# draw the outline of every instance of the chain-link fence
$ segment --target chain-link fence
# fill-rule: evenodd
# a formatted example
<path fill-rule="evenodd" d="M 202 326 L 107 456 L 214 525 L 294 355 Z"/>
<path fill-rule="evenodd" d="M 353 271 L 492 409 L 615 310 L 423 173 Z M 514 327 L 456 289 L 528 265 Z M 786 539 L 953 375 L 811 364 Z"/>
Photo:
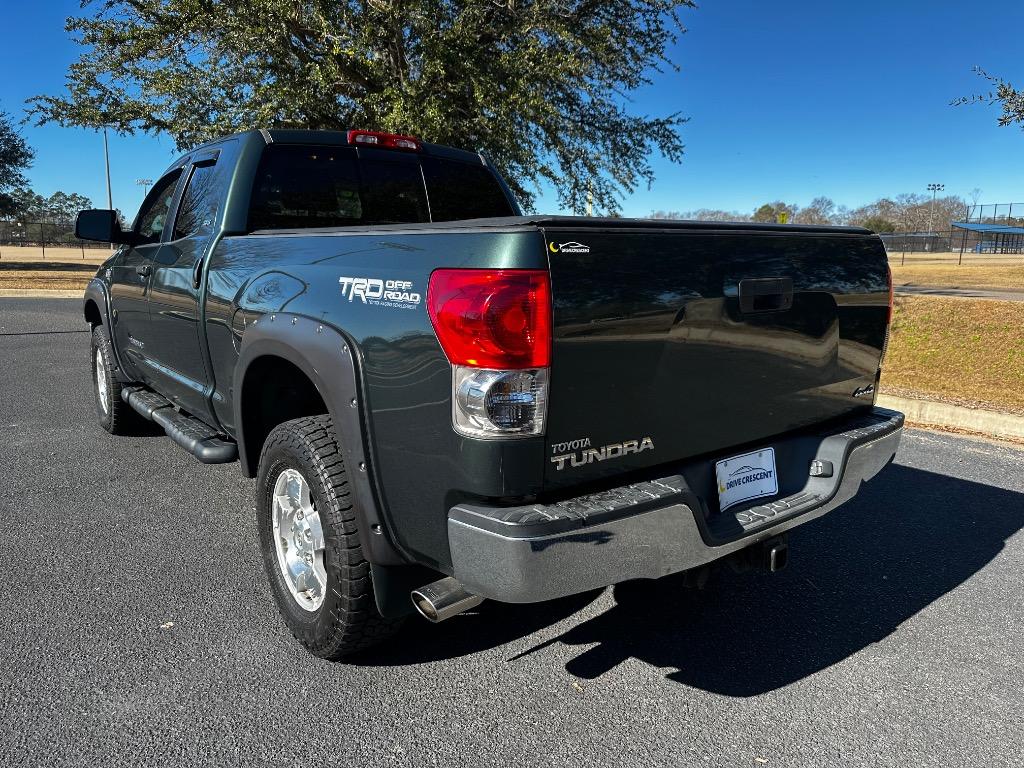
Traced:
<path fill-rule="evenodd" d="M 953 230 L 944 232 L 883 233 L 879 235 L 890 255 L 894 252 L 925 253 L 933 252 L 941 253 L 950 251 L 953 234 Z"/>
<path fill-rule="evenodd" d="M 50 221 L 0 221 L 0 245 L 49 246 L 79 247 L 92 248 L 108 248 L 107 244 L 81 240 L 74 236 L 75 224 L 72 220 L 68 222 Z"/>
<path fill-rule="evenodd" d="M 1024 235 L 1011 232 L 998 232 L 980 231 L 956 227 L 944 232 L 889 233 L 880 234 L 891 262 L 906 263 L 1005 264 L 1015 264 L 1024 263 Z"/>
<path fill-rule="evenodd" d="M 71 221 L 0 221 L 0 258 L 14 260 L 21 258 L 40 258 L 49 259 L 79 257 L 84 259 L 97 256 L 110 249 L 109 244 L 82 240 L 75 237 L 75 223 Z"/>
<path fill-rule="evenodd" d="M 1024 227 L 1024 203 L 994 203 L 992 204 L 975 204 L 970 207 L 966 221 L 971 223 L 994 224 L 1018 227 Z"/>

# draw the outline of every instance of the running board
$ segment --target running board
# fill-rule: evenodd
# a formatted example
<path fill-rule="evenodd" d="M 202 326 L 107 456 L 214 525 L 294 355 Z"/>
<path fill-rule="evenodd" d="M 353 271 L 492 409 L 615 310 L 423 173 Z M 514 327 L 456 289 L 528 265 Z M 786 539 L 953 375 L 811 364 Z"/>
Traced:
<path fill-rule="evenodd" d="M 136 386 L 122 388 L 121 398 L 143 417 L 158 424 L 173 441 L 186 450 L 202 463 L 210 464 L 231 462 L 238 459 L 237 443 L 219 436 L 216 430 L 200 420 L 180 412 L 164 397 L 152 391 Z"/>

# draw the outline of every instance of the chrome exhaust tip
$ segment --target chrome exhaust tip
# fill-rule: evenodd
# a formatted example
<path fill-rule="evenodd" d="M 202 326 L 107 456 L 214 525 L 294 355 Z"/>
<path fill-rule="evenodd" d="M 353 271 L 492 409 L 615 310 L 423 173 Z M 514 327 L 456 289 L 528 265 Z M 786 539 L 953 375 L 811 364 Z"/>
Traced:
<path fill-rule="evenodd" d="M 438 623 L 477 606 L 483 602 L 483 598 L 470 593 L 454 578 L 447 577 L 418 588 L 411 592 L 411 598 L 414 606 L 418 613 L 432 623 Z"/>

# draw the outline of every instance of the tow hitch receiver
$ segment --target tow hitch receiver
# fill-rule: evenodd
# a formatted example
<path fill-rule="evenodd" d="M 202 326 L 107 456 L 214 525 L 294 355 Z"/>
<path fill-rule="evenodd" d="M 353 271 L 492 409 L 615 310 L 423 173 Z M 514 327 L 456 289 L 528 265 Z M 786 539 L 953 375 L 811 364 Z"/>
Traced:
<path fill-rule="evenodd" d="M 783 570 L 788 562 L 788 534 L 781 534 L 744 549 L 737 553 L 731 560 L 734 569 L 741 572 L 758 572 L 773 573 Z"/>
<path fill-rule="evenodd" d="M 764 569 L 772 573 L 780 571 L 784 569 L 788 562 L 788 537 L 784 535 L 765 541 L 760 545 L 762 553 L 762 561 Z"/>

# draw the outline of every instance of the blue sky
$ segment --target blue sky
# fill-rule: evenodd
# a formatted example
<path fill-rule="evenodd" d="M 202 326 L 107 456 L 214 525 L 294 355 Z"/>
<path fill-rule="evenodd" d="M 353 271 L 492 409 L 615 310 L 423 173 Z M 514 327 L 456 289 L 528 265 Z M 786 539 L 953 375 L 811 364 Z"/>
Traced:
<path fill-rule="evenodd" d="M 924 191 L 928 182 L 943 182 L 948 192 L 967 196 L 974 187 L 982 189 L 982 202 L 1024 201 L 1024 133 L 1018 127 L 998 128 L 996 107 L 950 107 L 950 99 L 984 89 L 986 83 L 970 71 L 976 64 L 1024 87 L 1024 56 L 1020 55 L 1020 30 L 1024 28 L 1024 3 L 1007 0 L 967 3 L 908 0 L 862 0 L 858 3 L 810 2 L 769 3 L 752 0 L 705 1 L 698 10 L 682 12 L 688 30 L 670 54 L 682 70 L 657 76 L 653 85 L 634 95 L 634 110 L 655 115 L 677 110 L 691 119 L 682 131 L 687 153 L 679 166 L 655 157 L 656 182 L 624 199 L 624 214 L 641 217 L 656 209 L 689 210 L 704 207 L 746 211 L 767 200 L 781 199 L 803 205 L 821 193 L 852 207 L 882 196 Z M 6 4 L 0 56 L 0 106 L 20 118 L 26 97 L 61 91 L 66 68 L 79 54 L 62 29 L 65 16 L 80 12 L 77 0 L 48 0 L 44 2 Z M 105 205 L 101 136 L 91 130 L 26 127 L 25 134 L 38 153 L 29 177 L 37 192 L 77 191 Z M 131 216 L 141 200 L 140 177 L 156 177 L 174 156 L 173 143 L 165 137 L 110 137 L 114 203 Z M 539 211 L 555 211 L 553 194 L 540 199 Z"/>

